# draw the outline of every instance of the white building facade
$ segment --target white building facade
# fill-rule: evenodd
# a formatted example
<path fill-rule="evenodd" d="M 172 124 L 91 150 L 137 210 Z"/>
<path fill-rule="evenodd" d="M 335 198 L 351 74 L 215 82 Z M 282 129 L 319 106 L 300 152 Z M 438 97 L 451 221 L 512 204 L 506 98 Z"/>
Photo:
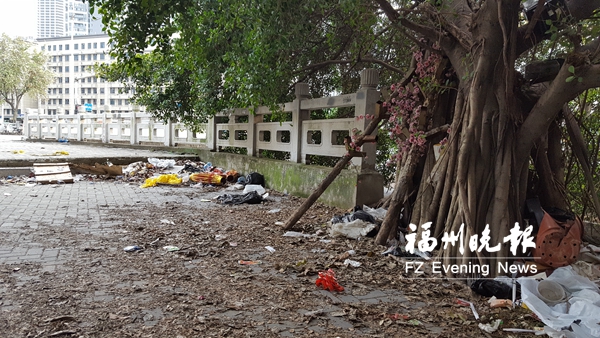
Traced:
<path fill-rule="evenodd" d="M 47 98 L 40 100 L 38 107 L 38 113 L 42 115 L 73 114 L 86 112 L 91 113 L 127 113 L 132 111 L 133 106 L 130 100 L 131 93 L 123 93 L 123 84 L 108 82 L 96 76 L 93 69 L 94 64 L 109 63 L 113 61 L 108 53 L 109 47 L 109 39 L 106 34 L 92 35 L 39 39 L 37 39 L 38 47 L 49 55 L 48 68 L 55 73 L 55 79 L 48 89 Z"/>

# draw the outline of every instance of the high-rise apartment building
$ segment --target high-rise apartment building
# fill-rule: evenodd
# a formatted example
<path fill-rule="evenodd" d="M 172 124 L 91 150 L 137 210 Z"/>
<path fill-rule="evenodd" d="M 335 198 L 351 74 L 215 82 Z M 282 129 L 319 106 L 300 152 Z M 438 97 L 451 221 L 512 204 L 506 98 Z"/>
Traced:
<path fill-rule="evenodd" d="M 84 35 L 101 34 L 102 32 L 101 16 L 98 14 L 90 15 L 89 10 L 89 5 L 79 0 L 38 0 L 37 38 L 47 38 Z"/>
<path fill-rule="evenodd" d="M 103 79 L 97 77 L 94 72 L 93 66 L 98 63 L 110 63 L 114 60 L 108 55 L 109 45 L 109 39 L 107 34 L 95 35 L 75 36 L 41 39 L 37 39 L 38 47 L 49 55 L 48 68 L 55 73 L 55 79 L 48 89 L 48 95 L 46 99 L 40 100 L 37 113 L 50 115 L 84 113 L 126 113 L 132 111 L 133 106 L 130 100 L 131 94 L 122 92 L 123 86 L 119 83 L 107 82 Z"/>

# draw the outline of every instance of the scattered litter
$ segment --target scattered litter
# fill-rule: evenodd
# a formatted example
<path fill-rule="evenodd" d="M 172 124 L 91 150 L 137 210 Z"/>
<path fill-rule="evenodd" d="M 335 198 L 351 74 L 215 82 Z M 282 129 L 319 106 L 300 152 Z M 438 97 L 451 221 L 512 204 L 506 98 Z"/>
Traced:
<path fill-rule="evenodd" d="M 503 328 L 502 330 L 506 332 L 521 333 L 533 333 L 537 335 L 539 335 L 543 333 L 544 332 L 543 328 L 526 329 L 512 328 Z"/>
<path fill-rule="evenodd" d="M 494 296 L 498 299 L 512 299 L 512 286 L 500 280 L 485 279 L 483 278 L 474 281 L 470 287 L 473 291 L 479 295 L 486 297 L 490 297 Z"/>
<path fill-rule="evenodd" d="M 222 235 L 218 234 L 219 235 L 215 235 L 215 240 L 218 241 L 223 240 L 228 237 L 226 235 Z"/>
<path fill-rule="evenodd" d="M 132 252 L 137 251 L 142 249 L 142 248 L 136 245 L 132 246 L 128 246 L 124 248 L 124 251 L 128 252 Z"/>
<path fill-rule="evenodd" d="M 311 317 L 323 314 L 325 312 L 324 309 L 316 309 L 318 310 L 311 311 L 304 313 L 304 316 Z"/>
<path fill-rule="evenodd" d="M 155 167 L 159 169 L 166 169 L 173 168 L 175 165 L 175 160 L 173 159 L 164 159 L 152 158 L 148 158 L 148 163 L 152 164 Z"/>
<path fill-rule="evenodd" d="M 323 243 L 327 243 L 327 244 L 332 242 L 332 240 L 326 239 L 320 239 L 319 241 Z"/>
<path fill-rule="evenodd" d="M 328 252 L 324 249 L 311 249 L 311 252 L 314 253 L 323 253 Z"/>
<path fill-rule="evenodd" d="M 66 151 L 56 151 L 52 154 L 55 156 L 65 155 L 69 155 L 70 154 Z"/>
<path fill-rule="evenodd" d="M 340 291 L 338 292 L 344 291 L 344 287 L 339 284 L 335 276 L 335 272 L 331 269 L 324 271 L 319 271 L 318 274 L 319 276 L 315 282 L 316 286 L 331 291 Z"/>
<path fill-rule="evenodd" d="M 546 325 L 545 332 L 557 331 L 555 336 L 560 338 L 561 334 L 569 336 L 586 337 L 600 337 L 600 326 L 598 322 L 600 311 L 600 291 L 597 285 L 585 277 L 576 274 L 571 266 L 557 268 L 546 280 L 551 280 L 561 285 L 569 295 L 566 301 L 553 305 L 546 304 L 539 296 L 538 289 L 539 282 L 534 279 L 523 277 L 519 278 L 522 290 L 522 299 L 524 304 Z"/>
<path fill-rule="evenodd" d="M 281 209 L 271 209 L 273 210 L 269 210 L 268 213 L 271 214 L 277 213 L 281 211 Z"/>
<path fill-rule="evenodd" d="M 566 301 L 566 293 L 564 288 L 558 283 L 554 281 L 546 279 L 539 282 L 537 289 L 541 300 L 543 300 L 546 304 L 550 305 L 554 305 Z"/>
<path fill-rule="evenodd" d="M 382 222 L 385 218 L 387 211 L 386 209 L 382 208 L 376 208 L 378 209 L 371 208 L 365 205 L 363 205 L 363 210 L 372 216 L 378 222 Z"/>
<path fill-rule="evenodd" d="M 225 189 L 225 190 L 230 191 L 235 191 L 244 189 L 244 185 L 240 184 L 237 184 L 237 183 L 233 185 Z"/>
<path fill-rule="evenodd" d="M 271 246 L 266 246 L 265 249 L 267 249 L 269 252 L 274 253 L 276 250 Z"/>
<path fill-rule="evenodd" d="M 492 322 L 487 324 L 479 323 L 478 325 L 480 329 L 486 332 L 491 333 L 492 333 L 498 330 L 499 326 L 502 324 L 502 320 L 500 319 L 496 319 L 496 320 Z"/>
<path fill-rule="evenodd" d="M 160 239 L 161 238 L 157 238 L 157 239 L 150 243 L 150 245 L 153 245 L 157 243 Z"/>
<path fill-rule="evenodd" d="M 262 261 L 258 260 L 240 260 L 237 262 L 241 265 L 257 265 L 262 263 Z"/>
<path fill-rule="evenodd" d="M 68 163 L 34 163 L 34 171 L 37 181 L 42 184 L 46 184 L 63 181 L 61 182 L 73 183 L 73 179 L 70 168 Z"/>
<path fill-rule="evenodd" d="M 457 298 L 455 301 L 458 305 L 465 306 L 469 306 L 471 309 L 474 316 L 476 320 L 479 320 L 479 315 L 473 303 L 462 299 Z"/>
<path fill-rule="evenodd" d="M 331 220 L 331 224 L 342 223 L 350 223 L 357 220 L 361 220 L 365 222 L 375 224 L 376 222 L 374 217 L 367 212 L 363 210 L 360 206 L 355 206 L 353 213 L 347 213 L 341 216 L 334 216 Z"/>
<path fill-rule="evenodd" d="M 513 308 L 513 304 L 512 300 L 508 299 L 497 299 L 496 297 L 492 297 L 492 298 L 488 300 L 488 304 L 489 303 L 491 308 L 503 308 L 501 307 L 509 308 L 509 309 Z"/>
<path fill-rule="evenodd" d="M 244 194 L 255 191 L 256 192 L 260 195 L 264 194 L 266 191 L 261 185 L 255 184 L 246 184 L 243 191 Z"/>
<path fill-rule="evenodd" d="M 23 154 L 26 152 L 23 150 L 15 150 L 11 151 L 13 154 Z"/>
<path fill-rule="evenodd" d="M 361 265 L 361 263 L 360 262 L 348 259 L 347 258 L 344 262 L 344 265 L 349 266 L 347 265 L 351 265 L 353 267 L 360 267 Z"/>
<path fill-rule="evenodd" d="M 166 174 L 155 177 L 152 177 L 145 180 L 144 184 L 141 186 L 142 188 L 153 187 L 159 184 L 177 185 L 182 183 L 182 179 L 176 174 Z"/>
<path fill-rule="evenodd" d="M 238 243 L 236 242 L 229 242 L 229 245 L 232 247 L 237 247 L 238 245 Z"/>
<path fill-rule="evenodd" d="M 393 320 L 398 320 L 400 319 L 407 320 L 411 317 L 408 315 L 402 315 L 398 313 L 393 313 L 395 314 L 389 314 L 388 317 Z"/>
<path fill-rule="evenodd" d="M 174 222 L 167 219 L 163 219 L 159 221 L 161 222 L 161 223 L 173 225 L 175 224 Z"/>
<path fill-rule="evenodd" d="M 16 271 L 15 272 L 20 270 L 20 268 L 16 267 L 12 269 L 14 270 L 12 271 Z"/>
<path fill-rule="evenodd" d="M 422 325 L 422 321 L 421 323 L 420 321 L 415 319 L 412 319 L 407 322 L 410 324 L 416 326 Z"/>
<path fill-rule="evenodd" d="M 285 223 L 280 221 L 276 221 L 278 222 L 275 222 L 275 225 L 281 226 L 285 225 Z"/>
<path fill-rule="evenodd" d="M 10 196 L 13 194 L 7 193 L 5 191 L 4 196 Z"/>
<path fill-rule="evenodd" d="M 189 179 L 194 182 L 198 182 L 206 184 L 222 185 L 225 181 L 225 178 L 221 175 L 217 173 L 213 172 L 199 172 L 189 175 Z"/>
<path fill-rule="evenodd" d="M 164 246 L 163 249 L 170 252 L 177 251 L 181 250 L 180 249 L 180 248 L 176 246 L 172 246 L 168 245 L 170 246 Z"/>
<path fill-rule="evenodd" d="M 300 233 L 301 232 L 292 231 L 288 231 L 282 235 L 285 237 L 312 237 L 315 235 Z M 282 223 L 281 225 L 283 225 Z"/>
<path fill-rule="evenodd" d="M 362 220 L 358 219 L 351 222 L 343 223 L 332 223 L 330 229 L 330 235 L 333 237 L 345 237 L 353 239 L 358 239 L 362 237 L 366 237 L 368 233 L 372 231 L 376 226 L 375 224 L 366 222 Z"/>
<path fill-rule="evenodd" d="M 262 202 L 262 198 L 255 190 L 250 192 L 242 194 L 244 195 L 239 195 L 225 194 L 217 197 L 217 201 L 223 204 L 237 205 L 246 203 L 247 204 L 259 204 Z"/>

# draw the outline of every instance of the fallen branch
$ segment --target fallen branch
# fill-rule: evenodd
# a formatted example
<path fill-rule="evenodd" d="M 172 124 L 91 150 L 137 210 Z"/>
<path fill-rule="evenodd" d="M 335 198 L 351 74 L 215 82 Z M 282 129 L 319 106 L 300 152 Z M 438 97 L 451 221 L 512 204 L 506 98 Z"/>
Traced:
<path fill-rule="evenodd" d="M 72 335 L 77 333 L 77 331 L 71 330 L 61 330 L 63 331 L 58 331 L 48 335 L 48 337 L 54 337 L 64 335 Z"/>
<path fill-rule="evenodd" d="M 286 230 L 290 230 L 304 214 L 324 192 L 341 172 L 343 168 L 347 165 L 354 156 L 351 152 L 347 152 L 338 162 L 328 175 L 311 194 L 297 210 L 290 217 L 286 222 L 284 229 Z M 377 128 L 384 114 L 378 114 L 369 124 L 362 135 L 357 139 L 355 143 L 358 148 L 363 145 L 365 136 L 371 135 Z"/>

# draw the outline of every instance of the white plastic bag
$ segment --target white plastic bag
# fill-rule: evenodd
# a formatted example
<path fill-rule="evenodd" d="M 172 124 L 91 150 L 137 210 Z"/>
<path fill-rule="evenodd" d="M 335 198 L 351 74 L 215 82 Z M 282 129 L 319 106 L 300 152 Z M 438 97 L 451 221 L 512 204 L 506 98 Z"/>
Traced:
<path fill-rule="evenodd" d="M 375 229 L 376 225 L 371 223 L 366 222 L 362 220 L 356 220 L 351 222 L 337 223 L 331 224 L 330 229 L 330 235 L 333 237 L 345 237 L 353 239 L 357 239 L 361 237 L 365 237 L 369 232 Z"/>
<path fill-rule="evenodd" d="M 256 191 L 259 195 L 263 195 L 266 191 L 261 185 L 255 185 L 250 184 L 246 185 L 243 192 L 244 194 L 248 193 L 252 191 Z"/>

